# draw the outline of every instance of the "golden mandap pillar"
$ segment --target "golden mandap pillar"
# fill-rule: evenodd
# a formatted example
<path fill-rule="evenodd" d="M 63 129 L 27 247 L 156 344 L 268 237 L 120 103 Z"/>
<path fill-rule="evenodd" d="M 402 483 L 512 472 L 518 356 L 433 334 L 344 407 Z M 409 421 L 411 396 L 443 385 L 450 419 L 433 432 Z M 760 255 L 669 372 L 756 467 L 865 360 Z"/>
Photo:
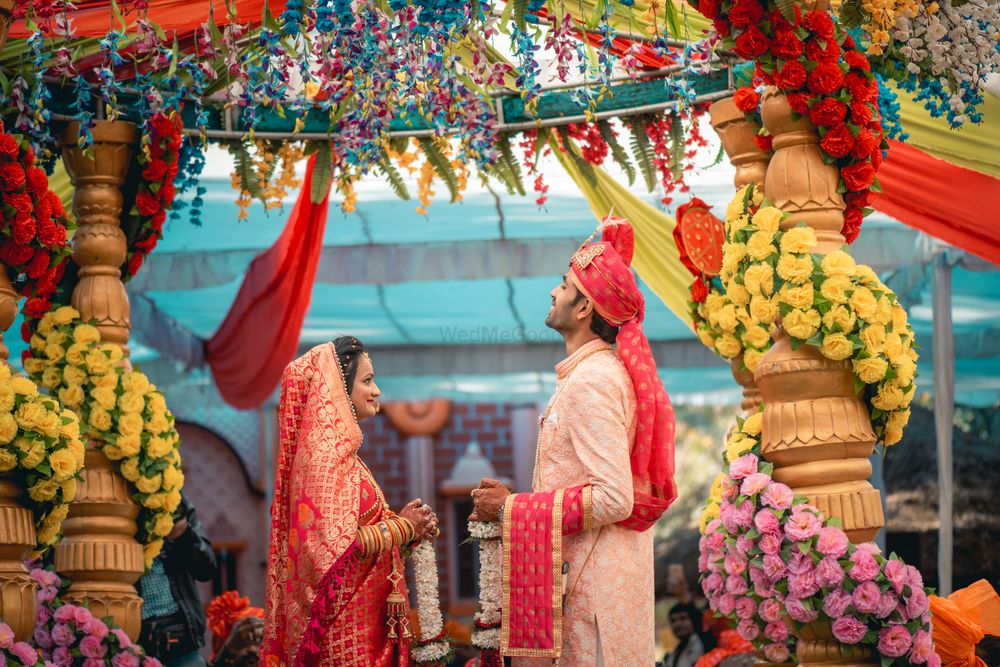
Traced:
<path fill-rule="evenodd" d="M 63 158 L 75 188 L 73 207 L 79 225 L 73 239 L 73 260 L 79 267 L 79 281 L 70 300 L 84 320 L 95 322 L 104 340 L 122 346 L 127 356 L 130 323 L 128 298 L 119 272 L 126 255 L 126 238 L 119 225 L 123 199 L 121 190 L 139 134 L 135 124 L 119 121 L 98 121 L 93 130 L 92 158 L 76 146 L 77 128 L 74 123 L 67 128 L 62 138 Z M 64 598 L 73 603 L 87 602 L 96 617 L 110 616 L 135 641 L 140 631 L 142 601 L 134 587 L 144 571 L 143 549 L 134 537 L 139 507 L 131 498 L 133 490 L 104 454 L 89 443 L 82 481 L 63 527 L 64 538 L 56 548 L 55 563 L 57 570 L 73 581 Z"/>
<path fill-rule="evenodd" d="M 851 360 L 835 362 L 825 358 L 815 346 L 804 345 L 793 351 L 789 340 L 779 328 L 773 347 L 763 356 L 754 376 L 764 401 L 762 444 L 763 457 L 774 465 L 773 477 L 806 496 L 826 517 L 839 517 L 849 538 L 856 543 L 872 540 L 884 523 L 880 494 L 868 481 L 872 471 L 870 461 L 876 440 L 866 406 L 855 392 Z M 785 230 L 804 223 L 816 231 L 819 254 L 840 249 L 846 243 L 840 232 L 843 222 L 844 200 L 837 191 L 839 176 L 835 166 L 823 162 L 817 130 L 806 117 L 794 118 L 785 95 L 768 88 L 763 95 L 762 110 L 763 123 L 773 137 L 775 151 L 768 168 L 765 183 L 765 196 L 777 207 L 790 215 L 781 225 Z M 869 651 L 841 644 L 834 639 L 827 623 L 814 621 L 798 632 L 797 652 L 801 665 L 863 665 L 879 663 Z"/>

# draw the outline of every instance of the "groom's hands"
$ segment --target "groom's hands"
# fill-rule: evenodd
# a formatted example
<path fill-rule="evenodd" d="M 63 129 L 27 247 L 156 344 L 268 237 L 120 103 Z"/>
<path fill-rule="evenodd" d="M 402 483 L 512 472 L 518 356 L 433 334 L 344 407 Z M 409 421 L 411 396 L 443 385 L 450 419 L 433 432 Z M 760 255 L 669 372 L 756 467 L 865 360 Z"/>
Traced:
<path fill-rule="evenodd" d="M 499 513 L 507 497 L 512 492 L 500 482 L 489 478 L 484 478 L 481 482 L 479 487 L 471 492 L 474 504 L 474 512 L 469 516 L 469 521 L 496 522 L 499 518 Z"/>

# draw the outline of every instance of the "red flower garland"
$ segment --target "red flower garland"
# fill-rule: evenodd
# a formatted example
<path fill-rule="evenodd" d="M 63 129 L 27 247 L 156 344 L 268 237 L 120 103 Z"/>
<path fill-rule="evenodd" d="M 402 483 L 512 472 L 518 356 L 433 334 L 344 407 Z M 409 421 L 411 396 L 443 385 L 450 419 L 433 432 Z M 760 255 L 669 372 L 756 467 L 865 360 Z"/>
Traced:
<path fill-rule="evenodd" d="M 840 173 L 846 206 L 843 233 L 849 244 L 857 238 L 873 190 L 878 191 L 876 175 L 885 145 L 877 102 L 878 88 L 867 59 L 857 48 L 852 38 L 839 28 L 828 12 L 815 10 L 802 14 L 799 5 L 793 5 L 795 15 L 790 21 L 768 0 L 702 0 L 696 4 L 700 12 L 711 19 L 724 44 L 745 59 L 756 61 L 756 78 L 786 93 L 791 107 L 795 112 L 809 117 L 821 135 L 820 148 L 828 159 L 837 166 Z M 735 93 L 735 103 L 745 114 L 756 114 L 760 96 L 751 88 L 742 88 Z M 762 149 L 769 148 L 770 137 L 760 136 L 757 142 Z"/>
<path fill-rule="evenodd" d="M 123 220 L 123 228 L 129 241 L 129 245 L 123 277 L 126 281 L 135 276 L 141 267 L 146 257 L 156 246 L 162 235 L 162 230 L 166 217 L 176 195 L 174 180 L 179 170 L 179 153 L 183 139 L 183 122 L 179 112 L 173 111 L 168 114 L 159 111 L 147 122 L 143 142 L 143 148 L 137 156 L 137 162 L 142 172 L 135 201 L 128 217 Z"/>
<path fill-rule="evenodd" d="M 61 200 L 49 187 L 48 177 L 42 169 L 35 166 L 33 152 L 27 143 L 4 131 L 0 122 L 0 260 L 5 265 L 13 287 L 20 296 L 29 297 L 23 309 L 26 315 L 43 314 L 50 309 L 50 298 L 62 277 L 69 251 L 67 238 L 71 225 Z"/>

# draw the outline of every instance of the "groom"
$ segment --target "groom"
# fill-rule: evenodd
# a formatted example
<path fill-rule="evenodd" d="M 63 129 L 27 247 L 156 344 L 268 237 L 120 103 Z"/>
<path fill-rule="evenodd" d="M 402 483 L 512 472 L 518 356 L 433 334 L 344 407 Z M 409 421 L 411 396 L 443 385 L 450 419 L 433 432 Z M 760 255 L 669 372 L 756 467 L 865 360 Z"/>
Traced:
<path fill-rule="evenodd" d="M 673 477 L 673 412 L 642 328 L 644 301 L 630 268 L 634 245 L 632 228 L 626 221 L 609 217 L 601 223 L 602 241 L 580 247 L 561 282 L 550 294 L 552 305 L 544 323 L 563 335 L 568 357 L 556 366 L 557 387 L 540 421 L 532 493 L 513 494 L 498 481 L 486 479 L 472 493 L 475 506 L 472 520 L 503 522 L 503 609 L 500 653 L 514 657 L 516 666 L 563 664 L 571 667 L 654 665 L 653 535 L 649 529 L 677 495 Z"/>

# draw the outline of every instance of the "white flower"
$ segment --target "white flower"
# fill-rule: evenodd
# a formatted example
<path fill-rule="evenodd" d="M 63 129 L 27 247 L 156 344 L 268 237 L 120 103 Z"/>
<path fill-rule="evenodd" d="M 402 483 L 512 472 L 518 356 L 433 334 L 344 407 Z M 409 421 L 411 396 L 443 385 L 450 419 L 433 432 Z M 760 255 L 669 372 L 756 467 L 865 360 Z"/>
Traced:
<path fill-rule="evenodd" d="M 414 548 L 411 556 L 414 566 L 414 577 L 418 615 L 422 637 L 431 638 L 440 634 L 443 629 L 443 621 L 440 608 L 439 591 L 439 581 L 435 551 L 432 543 L 428 541 L 423 541 Z"/>

